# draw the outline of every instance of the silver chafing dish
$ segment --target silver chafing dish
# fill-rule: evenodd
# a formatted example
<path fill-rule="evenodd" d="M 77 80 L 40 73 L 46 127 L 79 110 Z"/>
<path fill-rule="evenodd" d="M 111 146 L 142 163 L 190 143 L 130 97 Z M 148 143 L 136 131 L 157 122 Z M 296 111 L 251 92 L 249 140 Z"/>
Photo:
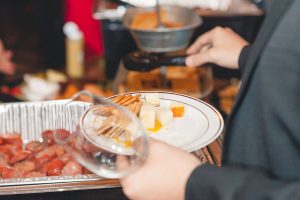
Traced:
<path fill-rule="evenodd" d="M 27 103 L 16 103 L 0 104 L 0 134 L 7 134 L 20 133 L 24 143 L 27 143 L 34 140 L 37 141 L 42 141 L 42 131 L 56 129 L 55 114 L 61 111 L 62 107 L 68 100 L 60 100 L 56 101 L 35 102 Z M 89 175 L 65 176 L 39 177 L 27 178 L 0 179 L 0 195 L 33 193 L 50 192 L 62 191 L 81 190 L 103 188 L 111 188 L 120 186 L 118 180 L 110 180 L 101 178 L 93 174 L 87 174 Z M 90 105 L 86 103 L 75 103 L 68 107 L 68 111 L 65 115 L 63 122 L 69 131 L 74 130 L 79 119 L 84 110 L 88 108 Z"/>

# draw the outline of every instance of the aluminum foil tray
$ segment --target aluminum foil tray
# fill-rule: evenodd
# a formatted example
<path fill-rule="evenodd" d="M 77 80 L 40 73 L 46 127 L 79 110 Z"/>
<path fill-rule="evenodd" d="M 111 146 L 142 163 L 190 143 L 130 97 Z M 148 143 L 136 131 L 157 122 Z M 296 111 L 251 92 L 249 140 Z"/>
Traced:
<path fill-rule="evenodd" d="M 55 113 L 61 112 L 64 104 L 70 100 L 59 100 L 57 101 L 31 102 L 29 103 L 16 103 L 0 104 L 0 134 L 20 133 L 24 143 L 34 140 L 42 141 L 41 133 L 46 130 L 56 129 Z M 8 179 L 0 179 L 0 195 L 33 193 L 62 191 L 79 190 L 103 188 L 119 187 L 119 182 L 116 180 L 111 180 L 103 179 L 93 174 L 89 175 L 67 176 L 45 177 L 26 178 Z M 82 102 L 73 102 L 72 104 L 68 104 L 67 111 L 64 116 L 64 118 L 61 122 L 66 129 L 70 131 L 75 130 L 81 115 L 90 105 L 90 104 Z"/>

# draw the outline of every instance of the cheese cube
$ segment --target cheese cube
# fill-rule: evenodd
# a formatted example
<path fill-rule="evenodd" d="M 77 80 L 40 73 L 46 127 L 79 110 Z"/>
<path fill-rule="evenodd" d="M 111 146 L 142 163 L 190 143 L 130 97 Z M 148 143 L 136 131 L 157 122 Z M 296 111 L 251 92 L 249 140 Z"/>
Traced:
<path fill-rule="evenodd" d="M 160 101 L 158 93 L 148 93 L 150 94 L 145 94 L 145 97 L 146 103 L 156 106 L 159 106 L 160 105 Z"/>
<path fill-rule="evenodd" d="M 151 129 L 155 128 L 155 109 L 153 105 L 147 104 L 143 104 L 141 107 L 140 111 L 139 116 L 142 122 L 142 123 L 146 129 Z"/>
<path fill-rule="evenodd" d="M 170 109 L 164 108 L 157 108 L 156 111 L 156 116 L 155 114 L 156 120 L 157 120 L 163 125 L 165 126 L 166 125 L 170 123 L 173 119 L 173 115 L 172 111 L 168 110 Z"/>

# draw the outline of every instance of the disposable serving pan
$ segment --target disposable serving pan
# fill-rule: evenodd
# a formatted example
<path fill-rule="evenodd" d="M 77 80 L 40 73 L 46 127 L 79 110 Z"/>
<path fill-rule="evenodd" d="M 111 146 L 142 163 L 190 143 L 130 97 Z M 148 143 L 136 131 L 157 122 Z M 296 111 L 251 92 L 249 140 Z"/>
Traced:
<path fill-rule="evenodd" d="M 24 143 L 34 140 L 42 141 L 41 133 L 46 130 L 52 130 L 57 128 L 57 113 L 62 112 L 63 106 L 70 100 L 58 100 L 56 101 L 30 102 L 31 103 L 9 103 L 0 105 L 0 135 L 5 134 L 20 133 Z M 0 179 L 0 195 L 33 193 L 62 191 L 79 190 L 102 188 L 110 188 L 119 186 L 119 182 L 116 180 L 111 180 L 103 179 L 93 174 L 88 175 L 68 176 L 43 177 L 27 178 Z M 67 112 L 63 113 L 63 118 L 60 123 L 63 123 L 63 127 L 70 131 L 75 130 L 81 115 L 90 105 L 90 104 L 82 102 L 74 102 L 67 106 Z"/>

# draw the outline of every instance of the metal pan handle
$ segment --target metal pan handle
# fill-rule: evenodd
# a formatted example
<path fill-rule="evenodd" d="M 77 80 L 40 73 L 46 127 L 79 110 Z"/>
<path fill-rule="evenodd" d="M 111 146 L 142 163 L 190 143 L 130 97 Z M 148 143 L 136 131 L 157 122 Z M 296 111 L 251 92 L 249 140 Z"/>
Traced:
<path fill-rule="evenodd" d="M 123 57 L 123 62 L 124 66 L 127 70 L 134 71 L 146 72 L 163 66 L 185 66 L 186 55 L 174 56 L 167 56 L 163 54 L 154 54 L 142 52 L 137 51 L 129 54 Z"/>

